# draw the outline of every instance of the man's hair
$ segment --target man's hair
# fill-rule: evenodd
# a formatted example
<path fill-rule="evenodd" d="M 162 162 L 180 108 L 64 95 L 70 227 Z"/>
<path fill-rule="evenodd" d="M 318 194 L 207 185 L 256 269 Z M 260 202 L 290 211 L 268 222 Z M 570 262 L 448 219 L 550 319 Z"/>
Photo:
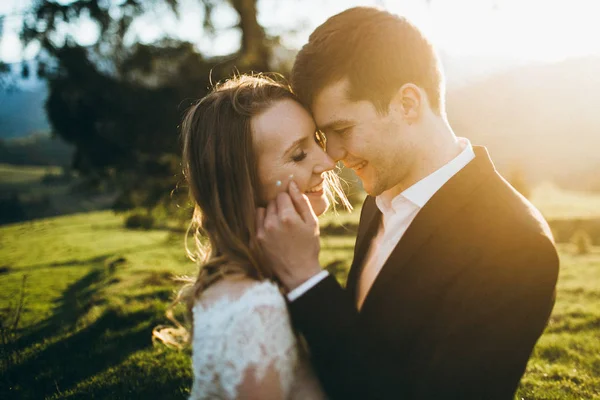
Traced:
<path fill-rule="evenodd" d="M 347 77 L 350 83 L 348 97 L 350 101 L 367 100 L 371 101 L 380 113 L 386 114 L 391 100 L 403 84 L 412 83 L 422 88 L 426 93 L 432 110 L 438 114 L 442 114 L 444 109 L 444 77 L 437 55 L 432 45 L 418 28 L 404 18 L 376 8 L 368 7 L 354 7 L 331 17 L 311 34 L 308 42 L 299 52 L 293 66 L 291 84 L 294 91 L 305 105 L 311 108 L 315 97 L 327 86 Z"/>

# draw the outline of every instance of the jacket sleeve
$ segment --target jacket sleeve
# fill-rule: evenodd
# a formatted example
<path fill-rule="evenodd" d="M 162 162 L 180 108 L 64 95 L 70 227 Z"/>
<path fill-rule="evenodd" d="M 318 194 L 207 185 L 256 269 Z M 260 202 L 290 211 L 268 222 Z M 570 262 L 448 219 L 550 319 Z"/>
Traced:
<path fill-rule="evenodd" d="M 342 288 L 334 277 L 328 276 L 307 292 L 289 305 L 293 323 L 298 330 L 302 332 L 309 345 L 313 364 L 324 388 L 330 398 L 335 399 L 373 398 L 370 388 L 375 382 L 368 375 L 368 350 L 365 346 L 367 342 L 362 340 L 358 323 L 358 312 L 352 300 L 346 291 Z"/>

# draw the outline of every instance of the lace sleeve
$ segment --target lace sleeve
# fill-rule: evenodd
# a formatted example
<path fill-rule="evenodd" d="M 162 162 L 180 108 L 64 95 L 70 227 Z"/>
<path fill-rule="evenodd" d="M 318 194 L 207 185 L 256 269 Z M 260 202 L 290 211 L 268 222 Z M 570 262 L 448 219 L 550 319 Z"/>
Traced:
<path fill-rule="evenodd" d="M 228 298 L 222 299 L 207 307 L 197 303 L 193 310 L 194 322 L 193 354 L 192 359 L 195 378 L 190 399 L 221 398 L 233 399 L 240 398 L 288 398 L 293 380 L 293 376 L 298 357 L 295 337 L 292 330 L 289 317 L 284 299 L 275 285 L 269 282 L 262 282 L 250 287 L 242 296 L 234 300 Z"/>

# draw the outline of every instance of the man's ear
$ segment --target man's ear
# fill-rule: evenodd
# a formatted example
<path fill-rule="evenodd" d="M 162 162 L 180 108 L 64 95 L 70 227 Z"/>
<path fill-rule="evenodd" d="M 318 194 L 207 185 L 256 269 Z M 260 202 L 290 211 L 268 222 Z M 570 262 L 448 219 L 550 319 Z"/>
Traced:
<path fill-rule="evenodd" d="M 423 92 L 419 87 L 411 83 L 406 83 L 396 93 L 396 95 L 392 99 L 392 104 L 400 113 L 405 121 L 409 124 L 416 123 L 419 119 L 422 113 L 423 97 Z"/>

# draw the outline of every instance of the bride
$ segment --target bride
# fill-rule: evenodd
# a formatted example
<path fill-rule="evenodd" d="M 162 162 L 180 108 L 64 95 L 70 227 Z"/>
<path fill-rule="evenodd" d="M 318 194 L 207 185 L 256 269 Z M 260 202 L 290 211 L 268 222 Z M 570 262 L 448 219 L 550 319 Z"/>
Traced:
<path fill-rule="evenodd" d="M 306 351 L 292 328 L 286 307 L 286 300 L 271 271 L 263 260 L 256 238 L 255 210 L 266 205 L 293 180 L 308 199 L 315 213 L 319 215 L 326 211 L 336 195 L 348 206 L 333 169 L 335 164 L 324 151 L 324 139 L 318 131 L 309 112 L 300 104 L 288 87 L 264 76 L 240 76 L 221 84 L 188 111 L 182 125 L 184 171 L 195 205 L 194 219 L 198 248 L 204 256 L 199 275 L 187 295 L 193 322 L 192 345 L 192 360 L 194 379 L 190 399 L 317 399 L 325 397 L 310 367 Z"/>

